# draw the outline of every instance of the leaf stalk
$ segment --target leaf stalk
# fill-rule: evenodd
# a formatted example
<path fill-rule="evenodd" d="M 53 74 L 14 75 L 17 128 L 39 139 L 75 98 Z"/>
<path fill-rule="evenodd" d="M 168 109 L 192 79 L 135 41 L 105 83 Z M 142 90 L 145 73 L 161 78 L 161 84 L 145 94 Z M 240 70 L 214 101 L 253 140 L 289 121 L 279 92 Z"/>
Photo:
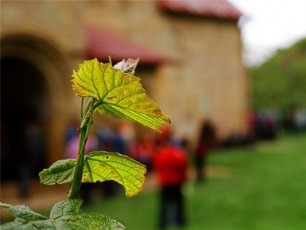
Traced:
<path fill-rule="evenodd" d="M 82 106 L 81 107 L 81 122 L 79 134 L 79 138 L 78 155 L 77 162 L 72 182 L 70 190 L 68 194 L 68 198 L 71 199 L 77 199 L 79 195 L 79 192 L 81 187 L 83 170 L 84 166 L 85 156 L 85 149 L 90 130 L 90 128 L 92 124 L 94 111 L 95 107 L 94 106 L 94 102 L 93 98 L 90 98 L 87 106 L 84 112 Z M 82 105 L 83 105 L 83 100 L 81 101 Z"/>

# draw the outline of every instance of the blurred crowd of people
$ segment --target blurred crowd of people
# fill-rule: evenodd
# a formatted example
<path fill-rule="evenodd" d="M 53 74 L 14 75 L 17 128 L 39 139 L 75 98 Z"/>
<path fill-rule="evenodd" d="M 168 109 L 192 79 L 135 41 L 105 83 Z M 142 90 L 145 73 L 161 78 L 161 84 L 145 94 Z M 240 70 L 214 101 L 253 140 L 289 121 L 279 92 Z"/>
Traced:
<path fill-rule="evenodd" d="M 153 161 L 162 139 L 167 139 L 170 145 L 184 150 L 188 156 L 188 160 L 193 153 L 195 162 L 203 162 L 205 161 L 204 157 L 212 146 L 215 138 L 215 129 L 213 125 L 210 121 L 205 121 L 200 131 L 199 137 L 195 148 L 191 150 L 189 145 L 188 140 L 175 138 L 169 125 L 162 128 L 161 133 L 147 132 L 136 132 L 133 127 L 135 127 L 127 123 L 119 123 L 119 125 L 111 127 L 107 126 L 101 126 L 95 127 L 94 131 L 89 135 L 86 146 L 85 152 L 87 153 L 93 151 L 104 151 L 117 152 L 121 154 L 129 156 L 138 161 L 146 166 L 149 172 L 153 170 Z M 65 158 L 76 158 L 78 151 L 78 142 L 77 123 L 73 123 L 67 128 L 66 137 L 66 143 Z M 195 164 L 197 168 L 202 167 L 202 163 Z M 197 179 L 201 180 L 200 175 Z"/>
<path fill-rule="evenodd" d="M 144 134 L 140 135 L 136 133 L 132 126 L 127 123 L 120 123 L 119 125 L 111 127 L 107 126 L 101 126 L 95 127 L 94 131 L 89 135 L 86 146 L 85 151 L 87 153 L 93 151 L 103 151 L 116 152 L 121 154 L 130 156 L 147 166 L 148 169 L 150 170 L 154 144 L 154 136 L 149 134 Z M 76 131 L 78 127 L 74 124 L 67 128 L 66 139 L 66 150 L 65 154 L 67 158 L 76 158 L 78 151 L 78 135 Z"/>

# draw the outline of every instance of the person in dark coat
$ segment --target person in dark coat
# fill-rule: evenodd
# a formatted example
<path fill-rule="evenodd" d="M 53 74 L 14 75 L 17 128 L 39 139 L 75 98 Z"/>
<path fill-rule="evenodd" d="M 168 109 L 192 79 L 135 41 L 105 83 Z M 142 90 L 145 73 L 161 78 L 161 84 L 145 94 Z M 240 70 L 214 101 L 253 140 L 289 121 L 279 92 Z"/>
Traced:
<path fill-rule="evenodd" d="M 206 179 L 206 173 L 205 168 L 207 159 L 207 155 L 208 155 L 215 142 L 216 135 L 215 134 L 215 129 L 212 123 L 208 120 L 206 120 L 203 124 L 202 128 L 201 128 L 199 137 L 198 142 L 196 146 L 194 158 L 196 174 L 196 179 L 199 183 Z"/>

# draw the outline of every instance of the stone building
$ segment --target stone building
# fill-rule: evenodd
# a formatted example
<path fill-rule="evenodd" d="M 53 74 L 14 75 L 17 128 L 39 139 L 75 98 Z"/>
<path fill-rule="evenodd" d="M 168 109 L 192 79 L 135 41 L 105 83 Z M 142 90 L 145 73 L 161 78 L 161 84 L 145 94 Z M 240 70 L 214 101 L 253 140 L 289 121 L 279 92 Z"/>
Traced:
<path fill-rule="evenodd" d="M 247 115 L 249 103 L 248 80 L 242 61 L 242 46 L 238 24 L 241 13 L 225 0 L 211 1 L 169 0 L 133 1 L 1 1 L 1 130 L 4 134 L 11 126 L 18 130 L 30 119 L 42 125 L 45 141 L 46 157 L 48 164 L 63 157 L 65 142 L 65 131 L 71 119 L 78 115 L 79 100 L 71 90 L 71 72 L 85 59 L 96 57 L 103 62 L 111 55 L 113 62 L 130 57 L 140 57 L 140 63 L 135 75 L 142 78 L 144 87 L 152 97 L 172 119 L 175 136 L 186 137 L 192 142 L 196 139 L 198 131 L 203 119 L 210 119 L 217 125 L 219 138 L 224 138 L 233 133 L 247 134 Z M 4 141 L 13 142 L 20 137 L 16 134 L 5 135 Z M 7 156 L 9 166 L 14 157 Z"/>

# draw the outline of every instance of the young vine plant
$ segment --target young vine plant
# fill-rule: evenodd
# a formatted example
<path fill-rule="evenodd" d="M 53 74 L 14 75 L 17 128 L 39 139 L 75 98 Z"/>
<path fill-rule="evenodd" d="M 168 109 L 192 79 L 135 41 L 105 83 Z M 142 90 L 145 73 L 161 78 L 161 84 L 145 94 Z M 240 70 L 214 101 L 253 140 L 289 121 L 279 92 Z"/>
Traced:
<path fill-rule="evenodd" d="M 100 182 L 111 180 L 116 181 L 124 187 L 126 196 L 131 197 L 140 192 L 143 186 L 146 170 L 145 166 L 131 158 L 120 153 L 101 151 L 96 151 L 85 154 L 85 148 L 86 144 L 94 118 L 94 114 L 98 112 L 103 115 L 107 115 L 132 121 L 156 131 L 166 124 L 170 123 L 170 119 L 167 115 L 163 113 L 158 105 L 150 99 L 140 82 L 140 79 L 134 76 L 135 69 L 138 63 L 137 59 L 128 59 L 120 62 L 113 66 L 111 62 L 107 63 L 100 62 L 96 59 L 85 61 L 79 65 L 79 69 L 72 74 L 72 88 L 75 92 L 77 96 L 81 97 L 80 116 L 80 125 L 78 129 L 79 143 L 78 148 L 77 159 L 63 159 L 55 162 L 48 168 L 43 170 L 39 175 L 41 183 L 47 185 L 70 183 L 71 185 L 66 199 L 55 203 L 48 217 L 32 211 L 28 206 L 23 205 L 15 206 L 4 203 L 0 203 L 1 207 L 7 209 L 15 218 L 12 222 L 4 223 L 0 228 L 4 230 L 18 229 L 31 230 L 36 229 L 59 230 L 72 229 L 77 230 L 92 229 L 90 230 L 107 229 L 125 229 L 124 225 L 116 220 L 98 213 L 86 213 L 81 211 L 82 201 L 80 194 L 81 184 Z"/>

